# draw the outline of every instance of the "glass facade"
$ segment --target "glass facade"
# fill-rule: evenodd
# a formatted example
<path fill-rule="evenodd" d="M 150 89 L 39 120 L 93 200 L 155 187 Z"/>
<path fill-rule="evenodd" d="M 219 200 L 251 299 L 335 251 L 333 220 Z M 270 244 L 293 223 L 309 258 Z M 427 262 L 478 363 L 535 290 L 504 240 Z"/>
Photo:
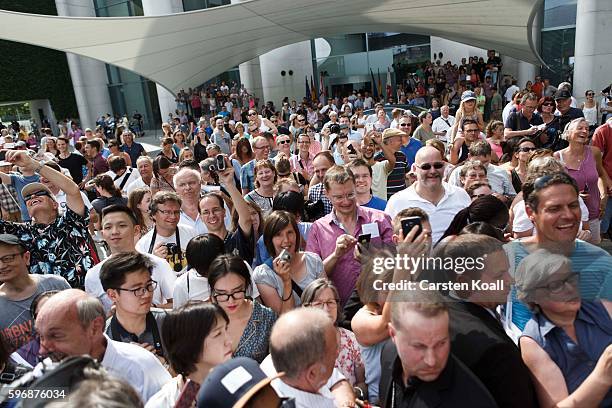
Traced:
<path fill-rule="evenodd" d="M 232 2 L 229 0 L 183 0 L 183 8 L 185 12 L 204 9 L 214 7 L 225 5 L 228 5 Z M 162 0 L 157 0 L 160 1 Z"/>
<path fill-rule="evenodd" d="M 155 83 L 131 71 L 107 64 L 106 66 L 108 82 L 108 86 L 113 112 L 120 115 L 127 114 L 129 118 L 136 110 L 144 116 L 144 128 L 149 129 L 158 128 L 161 124 L 160 111 Z M 144 16 L 141 0 L 93 0 L 97 17 L 103 17 Z"/>
<path fill-rule="evenodd" d="M 398 33 L 367 33 L 344 35 L 323 38 L 330 46 L 329 56 L 319 55 L 315 52 L 313 58 L 317 69 L 316 76 L 322 73 L 329 95 L 347 94 L 355 90 L 372 91 L 372 75 L 376 83 L 380 82 L 382 87 L 386 87 L 387 73 L 388 69 L 392 69 L 392 82 L 396 83 L 403 80 L 408 72 L 413 72 L 417 64 L 430 60 L 430 40 L 429 36 Z"/>
<path fill-rule="evenodd" d="M 545 0 L 544 4 L 543 23 L 543 28 L 541 34 L 541 54 L 548 67 L 543 67 L 541 71 L 542 77 L 550 79 L 551 84 L 555 85 L 564 81 L 572 81 L 573 75 L 573 60 L 575 48 L 575 27 L 577 7 L 577 0 Z"/>

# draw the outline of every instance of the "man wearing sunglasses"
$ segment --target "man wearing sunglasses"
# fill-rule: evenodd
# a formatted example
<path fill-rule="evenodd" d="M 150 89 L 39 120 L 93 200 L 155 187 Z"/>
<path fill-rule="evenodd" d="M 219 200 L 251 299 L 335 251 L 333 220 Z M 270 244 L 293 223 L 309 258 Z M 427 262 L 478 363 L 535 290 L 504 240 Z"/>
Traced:
<path fill-rule="evenodd" d="M 425 210 L 430 218 L 433 242 L 437 242 L 448 227 L 456 214 L 461 210 L 469 205 L 471 201 L 469 196 L 464 189 L 442 182 L 445 164 L 440 151 L 430 146 L 424 146 L 417 152 L 412 170 L 417 175 L 417 180 L 414 184 L 390 197 L 385 212 L 393 218 L 400 211 L 409 207 L 416 207 Z"/>
<path fill-rule="evenodd" d="M 88 229 L 89 218 L 78 186 L 68 177 L 50 167 L 36 161 L 23 151 L 9 151 L 6 156 L 6 160 L 28 171 L 36 173 L 56 186 L 66 194 L 66 211 L 60 216 L 58 210 L 59 205 L 48 187 L 40 183 L 30 183 L 23 188 L 22 193 L 28 212 L 32 219 L 30 223 L 14 223 L 0 220 L 0 233 L 8 233 L 18 236 L 31 255 L 29 272 L 43 274 L 52 273 L 64 277 L 72 287 L 83 287 L 84 273 L 95 264 L 97 259 Z"/>

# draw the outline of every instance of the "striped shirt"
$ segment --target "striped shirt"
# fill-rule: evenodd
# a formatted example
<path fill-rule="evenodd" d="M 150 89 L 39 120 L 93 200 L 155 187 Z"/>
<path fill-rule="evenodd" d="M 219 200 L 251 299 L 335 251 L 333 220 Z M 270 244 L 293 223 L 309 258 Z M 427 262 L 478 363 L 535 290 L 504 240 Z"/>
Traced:
<path fill-rule="evenodd" d="M 395 153 L 396 161 L 395 166 L 392 171 L 388 174 L 387 179 L 387 200 L 394 194 L 406 188 L 406 182 L 405 177 L 407 170 L 407 159 L 403 152 L 399 151 Z M 377 161 L 381 161 L 386 160 L 382 152 L 378 152 L 373 158 Z"/>

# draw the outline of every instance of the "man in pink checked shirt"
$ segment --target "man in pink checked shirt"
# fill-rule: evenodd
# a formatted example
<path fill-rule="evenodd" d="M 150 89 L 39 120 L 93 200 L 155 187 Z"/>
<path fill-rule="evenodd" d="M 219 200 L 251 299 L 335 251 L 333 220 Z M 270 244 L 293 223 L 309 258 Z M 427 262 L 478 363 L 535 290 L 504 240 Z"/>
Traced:
<path fill-rule="evenodd" d="M 323 261 L 326 274 L 332 281 L 338 289 L 342 305 L 344 305 L 352 292 L 361 271 L 361 265 L 354 255 L 354 249 L 360 235 L 370 234 L 370 245 L 379 246 L 392 243 L 393 230 L 390 216 L 380 211 L 359 206 L 356 201 L 355 182 L 354 176 L 351 171 L 341 166 L 333 166 L 327 172 L 324 178 L 325 193 L 334 207 L 331 213 L 316 221 L 311 228 L 306 250 L 317 253 Z"/>

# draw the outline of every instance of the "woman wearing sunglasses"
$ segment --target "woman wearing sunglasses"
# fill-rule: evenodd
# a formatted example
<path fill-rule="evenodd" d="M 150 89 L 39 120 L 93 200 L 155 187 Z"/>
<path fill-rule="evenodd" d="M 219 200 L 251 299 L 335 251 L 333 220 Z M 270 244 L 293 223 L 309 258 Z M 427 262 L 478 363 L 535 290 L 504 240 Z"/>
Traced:
<path fill-rule="evenodd" d="M 595 92 L 592 90 L 587 90 L 585 93 L 586 100 L 581 104 L 580 108 L 583 112 L 584 118 L 588 121 L 590 134 L 592 134 L 598 126 L 598 121 L 599 103 L 595 99 Z"/>

